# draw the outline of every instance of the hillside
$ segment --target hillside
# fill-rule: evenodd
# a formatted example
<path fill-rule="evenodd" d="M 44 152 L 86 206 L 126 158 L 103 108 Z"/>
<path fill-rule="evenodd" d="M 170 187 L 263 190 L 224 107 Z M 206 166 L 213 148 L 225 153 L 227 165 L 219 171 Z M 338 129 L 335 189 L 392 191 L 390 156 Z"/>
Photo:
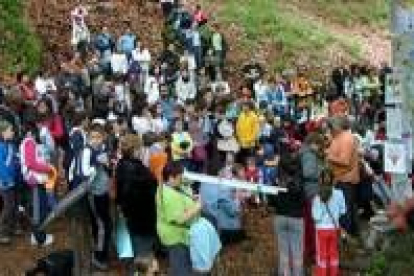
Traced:
<path fill-rule="evenodd" d="M 230 63 L 233 67 L 237 67 L 249 56 L 259 58 L 267 62 L 270 68 L 283 68 L 291 66 L 292 62 L 327 66 L 340 56 L 348 60 L 362 59 L 375 64 L 390 58 L 390 50 L 389 35 L 387 31 L 389 18 L 389 1 L 379 0 L 291 0 L 287 1 L 275 0 L 186 0 L 187 5 L 191 6 L 195 3 L 200 3 L 209 13 L 213 21 L 217 22 L 231 42 Z M 16 0 L 0 0 L 0 14 L 5 16 L 0 16 L 0 32 L 5 33 L 4 38 L 0 42 L 7 47 L 1 47 L 0 58 L 0 66 L 8 71 L 14 68 L 18 60 L 22 59 L 25 66 L 32 70 L 41 62 L 46 67 L 55 66 L 56 57 L 69 51 L 68 44 L 70 33 L 68 14 L 70 10 L 78 1 L 66 0 L 59 3 L 55 0 L 30 1 Z M 91 0 L 83 2 L 95 9 L 90 20 L 92 31 L 107 25 L 117 34 L 130 21 L 133 30 L 140 34 L 144 41 L 158 48 L 161 44 L 160 30 L 162 23 L 156 7 L 147 0 L 147 5 L 142 9 L 124 3 L 134 3 L 127 0 L 110 1 L 106 0 Z M 30 28 L 36 29 L 42 43 L 42 58 L 38 40 Z M 23 2 L 27 2 L 26 12 L 23 12 Z M 414 0 L 404 0 L 409 4 L 413 4 Z M 27 17 L 30 17 L 31 27 L 27 23 Z M 48 13 L 42 14 L 46 8 Z"/>

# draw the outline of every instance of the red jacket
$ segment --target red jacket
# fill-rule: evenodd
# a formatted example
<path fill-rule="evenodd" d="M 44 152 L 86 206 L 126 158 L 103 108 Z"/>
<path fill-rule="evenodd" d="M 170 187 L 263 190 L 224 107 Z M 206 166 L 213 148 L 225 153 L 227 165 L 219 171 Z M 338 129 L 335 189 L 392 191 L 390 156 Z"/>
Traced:
<path fill-rule="evenodd" d="M 260 171 L 258 167 L 252 168 L 246 167 L 245 170 L 245 179 L 248 181 L 257 183 L 260 182 Z"/>
<path fill-rule="evenodd" d="M 64 137 L 64 130 L 63 121 L 60 115 L 56 114 L 51 117 L 41 122 L 40 123 L 41 126 L 47 127 L 51 134 L 54 139 L 55 142 L 61 142 Z"/>

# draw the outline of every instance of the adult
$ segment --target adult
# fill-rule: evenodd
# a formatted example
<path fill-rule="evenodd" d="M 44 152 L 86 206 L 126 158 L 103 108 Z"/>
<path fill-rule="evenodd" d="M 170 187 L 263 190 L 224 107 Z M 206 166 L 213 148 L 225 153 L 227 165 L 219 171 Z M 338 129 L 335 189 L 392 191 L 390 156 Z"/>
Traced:
<path fill-rule="evenodd" d="M 357 213 L 355 200 L 356 200 L 357 185 L 360 181 L 359 163 L 360 159 L 358 150 L 359 148 L 358 141 L 349 128 L 349 122 L 346 118 L 340 117 L 333 117 L 328 123 L 331 137 L 331 141 L 326 153 L 326 159 L 332 168 L 335 182 L 337 187 L 343 191 L 347 207 L 347 211 L 343 221 L 344 223 L 343 227 L 352 235 L 358 235 Z"/>
<path fill-rule="evenodd" d="M 300 149 L 301 167 L 301 171 L 304 190 L 306 202 L 305 203 L 304 213 L 305 231 L 305 257 L 308 261 L 313 262 L 315 254 L 315 235 L 314 237 L 315 229 L 311 213 L 311 206 L 313 198 L 318 194 L 319 188 L 319 176 L 324 166 L 324 140 L 321 134 L 315 132 L 309 134 L 306 138 Z"/>
<path fill-rule="evenodd" d="M 200 201 L 193 197 L 190 188 L 184 185 L 182 177 L 184 170 L 182 166 L 177 161 L 169 164 L 164 168 L 163 175 L 164 182 L 158 188 L 156 197 L 157 213 L 157 231 L 163 245 L 167 246 L 169 265 L 168 275 L 173 276 L 189 276 L 193 274 L 189 250 L 189 226 L 193 220 L 199 216 L 202 207 Z"/>
<path fill-rule="evenodd" d="M 304 244 L 303 240 L 304 234 L 303 209 L 305 200 L 303 191 L 298 174 L 299 168 L 292 158 L 286 157 L 281 159 L 280 168 L 280 185 L 285 187 L 289 190 L 285 193 L 281 193 L 276 196 L 269 196 L 269 204 L 275 208 L 274 223 L 274 230 L 277 237 L 279 261 L 278 275 L 304 275 L 303 256 L 303 252 Z"/>
<path fill-rule="evenodd" d="M 145 264 L 147 270 L 154 270 L 156 265 L 154 257 L 153 247 L 156 239 L 156 213 L 155 198 L 157 187 L 157 180 L 151 172 L 142 162 L 139 158 L 139 149 L 141 142 L 139 135 L 128 134 L 121 139 L 120 146 L 122 157 L 119 161 L 116 170 L 117 201 L 127 222 L 128 229 L 133 241 L 134 256 L 136 260 Z"/>

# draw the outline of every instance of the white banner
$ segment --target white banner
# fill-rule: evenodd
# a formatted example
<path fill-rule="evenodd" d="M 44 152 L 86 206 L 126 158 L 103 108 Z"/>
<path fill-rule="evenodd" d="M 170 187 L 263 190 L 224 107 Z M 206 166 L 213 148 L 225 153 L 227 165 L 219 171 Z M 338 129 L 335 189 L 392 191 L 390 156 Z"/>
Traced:
<path fill-rule="evenodd" d="M 287 192 L 287 189 L 285 188 L 273 186 L 269 186 L 258 183 L 247 182 L 233 179 L 229 179 L 218 177 L 202 174 L 185 171 L 183 177 L 188 180 L 195 181 L 205 184 L 223 185 L 237 189 L 248 190 L 248 191 L 257 192 L 265 194 L 271 194 L 276 195 L 280 192 Z"/>

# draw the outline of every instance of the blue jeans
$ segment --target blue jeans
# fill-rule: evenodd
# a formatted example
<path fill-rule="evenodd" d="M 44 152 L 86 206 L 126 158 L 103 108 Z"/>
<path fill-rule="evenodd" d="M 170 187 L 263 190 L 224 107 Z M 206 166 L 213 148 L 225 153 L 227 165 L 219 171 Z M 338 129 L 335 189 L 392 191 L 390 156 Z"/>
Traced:
<path fill-rule="evenodd" d="M 276 234 L 279 254 L 279 266 L 278 275 L 282 276 L 287 275 L 296 276 L 300 276 L 304 275 L 303 258 L 304 242 L 303 244 L 304 230 L 304 223 L 302 218 L 298 218 L 283 216 L 274 216 L 274 230 Z"/>
<path fill-rule="evenodd" d="M 168 276 L 189 276 L 193 275 L 193 273 L 190 255 L 189 249 L 187 246 L 183 245 L 174 245 L 168 247 L 168 255 L 169 263 Z"/>
<path fill-rule="evenodd" d="M 276 181 L 277 175 L 277 168 L 275 167 L 264 166 L 261 168 L 263 175 L 263 183 L 266 185 L 274 185 Z"/>
<path fill-rule="evenodd" d="M 46 191 L 46 190 L 43 186 L 39 185 L 38 185 L 33 188 L 32 192 L 33 198 L 32 196 L 33 212 L 33 221 L 34 225 L 40 225 L 47 216 L 49 211 L 48 204 L 48 197 Z"/>
<path fill-rule="evenodd" d="M 200 46 L 192 46 L 191 49 L 192 54 L 194 54 L 195 59 L 197 66 L 197 68 L 201 68 L 203 65 L 203 58 L 202 47 Z"/>

